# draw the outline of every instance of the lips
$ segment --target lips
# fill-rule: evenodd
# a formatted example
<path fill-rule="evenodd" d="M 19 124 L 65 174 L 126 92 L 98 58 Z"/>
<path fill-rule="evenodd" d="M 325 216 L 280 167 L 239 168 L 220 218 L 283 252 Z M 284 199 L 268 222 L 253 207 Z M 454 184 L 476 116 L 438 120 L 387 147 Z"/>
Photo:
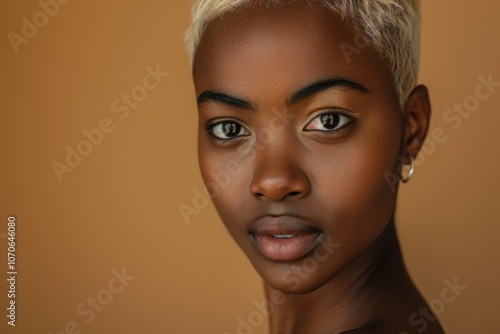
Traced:
<path fill-rule="evenodd" d="M 308 221 L 292 216 L 264 216 L 250 225 L 249 233 L 254 244 L 260 254 L 269 259 L 275 261 L 292 261 L 299 260 L 313 250 L 319 243 L 321 231 L 311 225 Z"/>

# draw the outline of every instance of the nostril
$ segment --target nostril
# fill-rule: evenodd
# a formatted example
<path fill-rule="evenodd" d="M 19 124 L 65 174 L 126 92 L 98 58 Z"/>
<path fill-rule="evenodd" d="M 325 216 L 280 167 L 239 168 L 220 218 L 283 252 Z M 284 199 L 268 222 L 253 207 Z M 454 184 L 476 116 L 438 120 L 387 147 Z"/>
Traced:
<path fill-rule="evenodd" d="M 266 198 L 276 202 L 281 201 L 287 198 L 292 199 L 300 199 L 307 196 L 310 191 L 310 184 L 308 176 L 301 170 L 299 172 L 295 172 L 295 170 L 285 170 L 286 173 L 283 172 L 283 168 L 277 169 L 277 166 L 275 171 L 263 170 L 260 167 L 252 179 L 249 189 L 253 197 L 259 200 Z"/>
<path fill-rule="evenodd" d="M 285 196 L 278 194 L 269 194 L 258 192 L 254 194 L 254 197 L 258 199 L 268 198 L 274 201 L 281 201 L 285 199 L 286 198 L 301 198 L 302 192 L 298 191 L 287 192 Z"/>

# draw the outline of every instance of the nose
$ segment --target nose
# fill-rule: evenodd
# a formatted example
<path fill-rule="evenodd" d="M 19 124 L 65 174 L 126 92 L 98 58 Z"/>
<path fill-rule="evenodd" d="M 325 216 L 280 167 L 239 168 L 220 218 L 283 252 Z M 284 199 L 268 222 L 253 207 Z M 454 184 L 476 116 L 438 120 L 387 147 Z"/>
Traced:
<path fill-rule="evenodd" d="M 291 157 L 292 152 L 289 148 L 288 153 L 282 154 L 262 154 L 256 158 L 256 165 L 254 171 L 253 177 L 250 184 L 250 191 L 253 196 L 258 199 L 266 198 L 272 201 L 277 202 L 282 201 L 289 197 L 296 198 L 303 198 L 310 194 L 311 189 L 310 180 L 300 164 L 295 158 Z"/>

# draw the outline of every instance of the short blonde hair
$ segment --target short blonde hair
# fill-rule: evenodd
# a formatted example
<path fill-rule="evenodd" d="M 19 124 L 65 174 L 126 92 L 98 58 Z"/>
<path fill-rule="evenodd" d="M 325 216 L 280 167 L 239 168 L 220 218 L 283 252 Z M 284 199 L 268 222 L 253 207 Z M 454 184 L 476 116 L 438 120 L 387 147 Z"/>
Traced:
<path fill-rule="evenodd" d="M 350 22 L 355 32 L 362 33 L 370 45 L 387 65 L 392 74 L 393 83 L 402 109 L 409 95 L 416 84 L 419 70 L 420 36 L 420 23 L 419 0 L 303 0 L 302 2 L 322 6 L 334 12 Z M 196 0 L 192 9 L 192 23 L 186 34 L 186 39 L 192 63 L 203 34 L 207 27 L 212 21 L 225 14 L 233 11 L 243 6 L 253 3 L 269 6 L 295 3 L 301 0 Z"/>

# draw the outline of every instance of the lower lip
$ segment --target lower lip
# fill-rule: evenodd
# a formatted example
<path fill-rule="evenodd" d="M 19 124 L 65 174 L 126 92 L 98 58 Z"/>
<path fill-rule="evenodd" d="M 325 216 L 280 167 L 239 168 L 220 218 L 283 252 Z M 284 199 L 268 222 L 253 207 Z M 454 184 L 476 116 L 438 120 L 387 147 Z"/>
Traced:
<path fill-rule="evenodd" d="M 298 260 L 306 255 L 310 252 L 317 246 L 320 234 L 321 233 L 312 233 L 310 234 L 298 235 L 291 238 L 276 238 L 272 236 L 262 236 L 252 235 L 258 250 L 265 257 L 274 261 L 291 261 Z"/>

